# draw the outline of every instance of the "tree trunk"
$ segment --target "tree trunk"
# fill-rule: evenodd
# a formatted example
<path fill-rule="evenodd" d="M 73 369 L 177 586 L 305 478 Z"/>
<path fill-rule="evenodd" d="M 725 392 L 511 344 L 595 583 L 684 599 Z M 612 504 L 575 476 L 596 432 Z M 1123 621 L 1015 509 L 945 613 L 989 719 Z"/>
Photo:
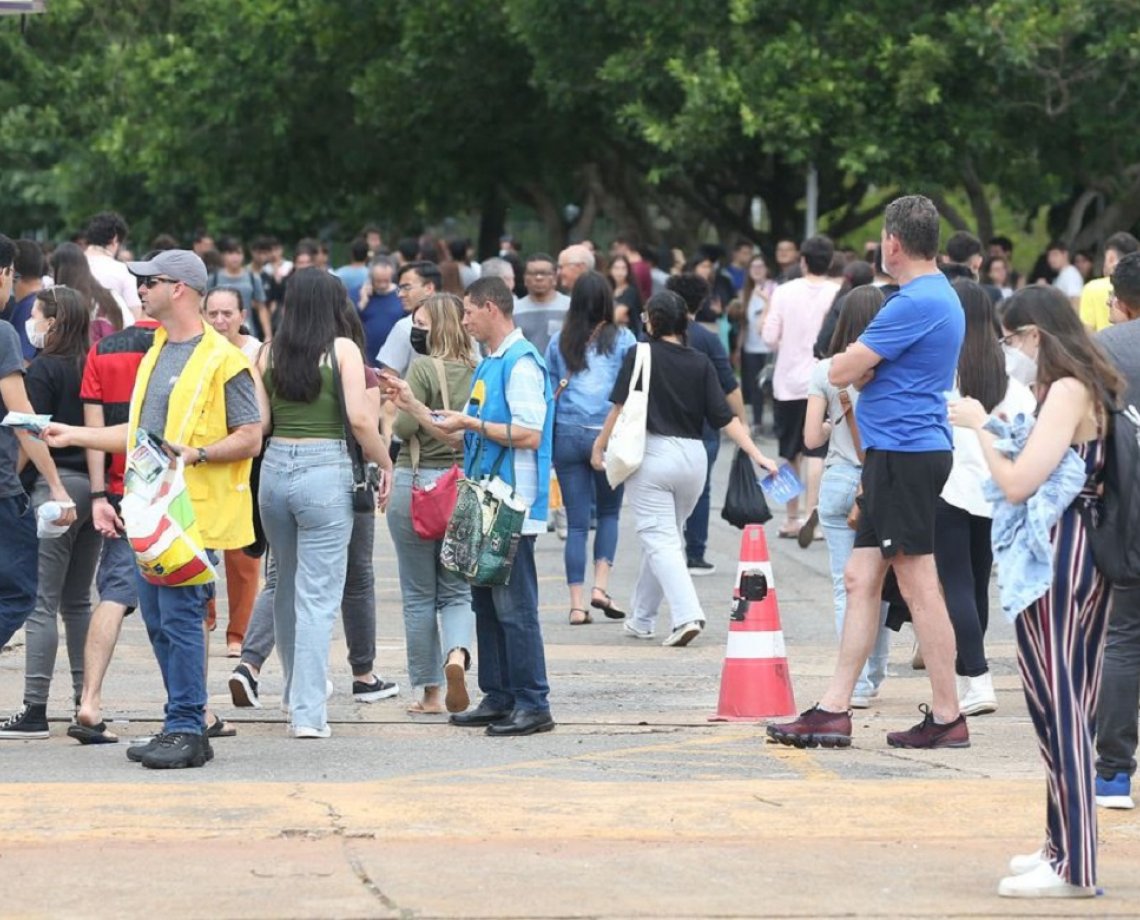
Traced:
<path fill-rule="evenodd" d="M 505 230 L 507 206 L 498 186 L 485 190 L 481 210 L 478 245 L 478 257 L 479 261 L 496 256 L 499 250 L 499 241 Z"/>
<path fill-rule="evenodd" d="M 963 183 L 975 218 L 976 234 L 985 245 L 994 234 L 993 217 L 988 196 L 981 180 L 978 175 L 971 159 L 967 157 L 963 165 L 962 172 Z"/>

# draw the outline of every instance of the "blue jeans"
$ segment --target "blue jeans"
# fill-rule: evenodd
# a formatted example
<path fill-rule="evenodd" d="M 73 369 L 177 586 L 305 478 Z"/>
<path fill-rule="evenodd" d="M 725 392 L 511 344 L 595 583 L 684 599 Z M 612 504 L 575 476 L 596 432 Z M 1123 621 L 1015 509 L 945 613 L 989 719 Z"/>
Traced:
<path fill-rule="evenodd" d="M 409 679 L 414 688 L 441 687 L 443 680 L 443 655 L 456 647 L 470 651 L 474 624 L 471 588 L 460 576 L 442 567 L 439 561 L 441 541 L 423 539 L 414 531 L 411 515 L 412 470 L 407 467 L 395 470 L 392 490 L 386 517 L 396 553 L 403 606 Z M 421 486 L 429 485 L 445 473 L 445 469 L 420 468 L 419 477 Z"/>
<path fill-rule="evenodd" d="M 705 438 L 703 442 L 708 460 L 708 469 L 702 493 L 695 507 L 685 524 L 684 533 L 687 559 L 703 559 L 706 553 L 709 524 L 711 475 L 719 452 L 720 442 L 719 432 L 711 438 Z"/>
<path fill-rule="evenodd" d="M 538 613 L 538 588 L 534 557 L 535 536 L 523 536 L 520 540 L 508 585 L 492 587 L 472 586 L 472 603 L 475 613 L 478 650 L 478 681 L 484 696 L 482 705 L 497 711 L 549 711 L 548 686 L 543 642 Z"/>
<path fill-rule="evenodd" d="M 271 439 L 262 463 L 259 502 L 264 529 L 276 559 L 279 574 L 274 599 L 274 631 L 285 680 L 285 693 L 294 726 L 323 730 L 327 724 L 326 686 L 331 633 L 340 607 L 345 584 L 349 542 L 353 524 L 351 464 L 343 440 L 315 440 L 304 443 L 284 443 Z"/>
<path fill-rule="evenodd" d="M 207 652 L 205 630 L 206 606 L 215 593 L 214 584 L 183 587 L 169 587 L 152 585 L 137 572 L 139 607 L 162 677 L 167 696 L 165 710 L 164 733 L 183 732 L 202 734 L 206 729 L 205 718 L 207 700 L 206 677 Z"/>
<path fill-rule="evenodd" d="M 596 501 L 597 528 L 594 540 L 594 563 L 605 562 L 612 565 L 616 554 L 620 513 L 625 486 L 611 488 L 604 472 L 595 471 L 589 463 L 593 445 L 599 431 L 587 427 L 569 424 L 556 424 L 553 445 L 553 460 L 562 492 L 567 520 L 567 538 L 564 551 L 566 577 L 568 585 L 583 585 L 585 580 L 586 551 L 592 504 Z"/>
<path fill-rule="evenodd" d="M 34 609 L 38 586 L 38 541 L 35 517 L 29 496 L 22 494 L 0 498 L 0 531 L 3 535 L 3 550 L 0 554 L 0 648 L 23 626 Z"/>
<path fill-rule="evenodd" d="M 847 516 L 854 504 L 861 475 L 860 468 L 846 463 L 838 462 L 826 467 L 822 476 L 819 498 L 819 518 L 828 548 L 834 599 L 836 632 L 841 638 L 846 610 L 845 568 L 854 548 L 855 531 L 847 526 Z M 890 643 L 890 631 L 882 623 L 872 652 L 857 682 L 854 696 L 868 696 L 879 688 L 886 675 Z M 888 611 L 885 603 L 882 607 L 883 622 Z"/>

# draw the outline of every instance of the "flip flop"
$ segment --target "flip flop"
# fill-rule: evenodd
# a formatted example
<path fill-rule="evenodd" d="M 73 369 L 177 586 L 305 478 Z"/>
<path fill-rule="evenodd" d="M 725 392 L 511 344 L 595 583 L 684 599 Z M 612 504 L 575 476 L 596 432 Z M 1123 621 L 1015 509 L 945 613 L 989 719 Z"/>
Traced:
<path fill-rule="evenodd" d="M 433 709 L 429 710 L 424 707 L 421 701 L 417 700 L 407 707 L 406 712 L 410 714 L 427 714 L 436 715 L 445 714 L 446 710 L 441 708 L 437 710 Z"/>
<path fill-rule="evenodd" d="M 213 723 L 208 726 L 206 732 L 207 738 L 230 737 L 236 736 L 237 732 L 236 727 L 231 726 L 224 720 L 220 717 L 216 717 Z"/>
<path fill-rule="evenodd" d="M 626 618 L 627 614 L 614 605 L 612 598 L 607 592 L 601 591 L 605 602 L 595 599 L 591 599 L 591 607 L 602 610 L 605 616 L 610 619 L 621 620 Z"/>
<path fill-rule="evenodd" d="M 71 723 L 67 730 L 67 735 L 77 740 L 81 745 L 113 744 L 119 741 L 118 737 L 108 731 L 105 721 L 101 721 L 97 725 L 89 726 L 76 722 Z"/>

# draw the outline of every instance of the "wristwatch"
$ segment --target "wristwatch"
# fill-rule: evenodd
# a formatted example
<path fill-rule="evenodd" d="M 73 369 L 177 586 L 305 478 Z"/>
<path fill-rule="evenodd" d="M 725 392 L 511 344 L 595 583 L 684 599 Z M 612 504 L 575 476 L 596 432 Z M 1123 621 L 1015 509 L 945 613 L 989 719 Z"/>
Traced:
<path fill-rule="evenodd" d="M 200 446 L 197 450 L 198 456 L 194 465 L 204 464 L 208 462 L 208 457 L 206 449 Z"/>

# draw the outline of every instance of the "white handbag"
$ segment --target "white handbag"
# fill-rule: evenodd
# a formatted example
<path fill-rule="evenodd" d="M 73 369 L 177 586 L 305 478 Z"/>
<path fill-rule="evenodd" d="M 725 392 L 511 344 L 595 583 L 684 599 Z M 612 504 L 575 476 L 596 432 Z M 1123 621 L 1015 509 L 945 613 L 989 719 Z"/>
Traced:
<path fill-rule="evenodd" d="M 636 472 L 643 461 L 646 441 L 648 398 L 651 364 L 650 344 L 642 343 L 636 346 L 636 356 L 626 400 L 612 431 L 605 453 L 605 468 L 607 479 L 611 487 L 615 488 Z"/>

